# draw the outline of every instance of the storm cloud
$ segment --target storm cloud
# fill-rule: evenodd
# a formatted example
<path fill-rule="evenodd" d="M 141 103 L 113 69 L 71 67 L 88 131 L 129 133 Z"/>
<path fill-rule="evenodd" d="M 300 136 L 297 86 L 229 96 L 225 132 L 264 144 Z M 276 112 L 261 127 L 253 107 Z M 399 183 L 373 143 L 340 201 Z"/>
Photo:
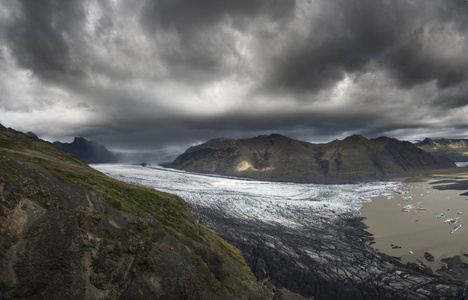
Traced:
<path fill-rule="evenodd" d="M 245 0 L 233 1 L 211 0 L 141 0 L 63 1 L 53 0 L 17 1 L 9 0 L 0 2 L 0 123 L 24 131 L 33 131 L 44 139 L 70 141 L 76 135 L 100 141 L 112 149 L 153 150 L 171 146 L 183 147 L 215 137 L 244 137 L 275 132 L 314 142 L 322 142 L 356 133 L 372 137 L 383 135 L 412 140 L 427 137 L 468 137 L 468 3 L 464 0 L 378 0 Z"/>

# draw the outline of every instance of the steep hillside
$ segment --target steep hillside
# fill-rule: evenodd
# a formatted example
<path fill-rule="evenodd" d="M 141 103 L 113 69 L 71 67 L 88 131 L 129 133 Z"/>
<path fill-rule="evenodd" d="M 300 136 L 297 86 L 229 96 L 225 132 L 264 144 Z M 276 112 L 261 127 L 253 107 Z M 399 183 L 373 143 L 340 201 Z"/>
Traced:
<path fill-rule="evenodd" d="M 104 145 L 91 141 L 89 141 L 82 137 L 76 137 L 72 143 L 62 143 L 57 141 L 53 143 L 54 146 L 68 153 L 75 155 L 80 158 L 87 163 L 113 163 L 117 161 L 117 158 L 112 152 L 108 151 Z"/>
<path fill-rule="evenodd" d="M 427 152 L 446 157 L 456 162 L 468 162 L 468 140 L 464 139 L 438 139 L 434 140 L 427 138 L 423 141 L 415 144 L 417 146 Z"/>
<path fill-rule="evenodd" d="M 387 139 L 383 141 L 372 141 L 361 136 L 353 135 L 341 141 L 337 140 L 326 144 L 314 144 L 298 141 L 281 135 L 273 134 L 242 140 L 223 140 L 205 147 L 200 147 L 195 151 L 188 151 L 179 156 L 173 163 L 172 167 L 194 172 L 209 173 L 244 177 L 264 180 L 281 181 L 327 183 L 342 183 L 383 179 L 401 176 L 415 175 L 425 171 L 455 167 L 454 163 L 445 158 L 432 155 L 421 150 L 408 142 L 402 142 L 395 139 Z"/>
<path fill-rule="evenodd" d="M 177 196 L 114 180 L 96 171 L 74 156 L 65 153 L 47 143 L 38 141 L 24 134 L 7 129 L 0 125 L 0 299 L 218 299 L 243 298 L 264 299 L 270 296 L 250 272 L 241 253 L 210 230 L 195 222 L 193 217 L 184 200 Z"/>

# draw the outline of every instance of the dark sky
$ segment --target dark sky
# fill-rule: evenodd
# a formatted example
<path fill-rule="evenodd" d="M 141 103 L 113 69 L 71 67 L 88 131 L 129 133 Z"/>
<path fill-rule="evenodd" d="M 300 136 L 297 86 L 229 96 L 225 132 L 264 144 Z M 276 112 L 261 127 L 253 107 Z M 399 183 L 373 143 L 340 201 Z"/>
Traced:
<path fill-rule="evenodd" d="M 152 150 L 171 146 L 182 147 L 216 137 L 246 137 L 274 132 L 313 142 L 328 141 L 356 133 L 371 137 L 384 135 L 411 140 L 427 137 L 468 137 L 468 2 L 464 0 L 313 0 L 306 1 L 281 0 L 131 0 L 2 0 L 0 4 L 0 124 L 24 131 L 33 131 L 43 139 L 68 141 L 77 135 L 102 142 L 112 149 Z"/>

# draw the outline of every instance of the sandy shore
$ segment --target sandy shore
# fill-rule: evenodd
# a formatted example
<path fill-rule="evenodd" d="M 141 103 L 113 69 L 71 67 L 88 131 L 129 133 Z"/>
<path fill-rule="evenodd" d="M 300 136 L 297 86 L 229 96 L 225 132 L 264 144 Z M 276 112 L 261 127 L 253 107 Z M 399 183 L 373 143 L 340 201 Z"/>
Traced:
<path fill-rule="evenodd" d="M 455 181 L 464 181 L 468 177 L 468 173 L 461 172 L 454 174 L 437 174 L 430 177 L 406 179 L 401 188 L 402 193 L 391 197 L 374 197 L 370 203 L 364 203 L 360 211 L 361 215 L 366 218 L 364 222 L 368 227 L 367 231 L 373 234 L 376 242 L 372 246 L 380 251 L 389 255 L 401 258 L 402 263 L 413 262 L 430 266 L 435 272 L 441 265 L 441 259 L 459 255 L 464 262 L 468 263 L 468 196 L 459 195 L 467 191 L 462 189 L 464 185 L 460 186 L 460 190 L 438 190 L 433 187 L 451 184 Z M 434 257 L 434 261 L 428 260 L 425 256 L 426 251 Z M 462 227 L 452 232 L 460 224 Z"/>

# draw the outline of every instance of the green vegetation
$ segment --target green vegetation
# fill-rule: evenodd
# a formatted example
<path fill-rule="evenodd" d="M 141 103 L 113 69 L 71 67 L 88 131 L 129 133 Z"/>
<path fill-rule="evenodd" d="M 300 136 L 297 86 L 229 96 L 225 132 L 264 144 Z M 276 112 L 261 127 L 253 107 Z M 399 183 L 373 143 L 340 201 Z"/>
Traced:
<path fill-rule="evenodd" d="M 60 150 L 47 143 L 33 140 L 23 134 L 0 128 L 0 168 L 4 168 L 6 176 L 12 176 L 9 174 L 15 174 L 17 178 L 11 178 L 11 180 L 17 182 L 21 175 L 6 162 L 11 158 L 20 162 L 39 165 L 51 171 L 64 182 L 70 184 L 80 184 L 86 189 L 95 191 L 103 195 L 111 207 L 143 217 L 149 214 L 157 220 L 166 228 L 171 228 L 173 233 L 179 238 L 181 234 L 192 240 L 201 241 L 201 238 L 194 227 L 195 222 L 191 213 L 184 200 L 175 195 L 161 192 L 148 188 L 124 183 L 108 177 L 93 169 L 76 157 Z"/>
<path fill-rule="evenodd" d="M 259 285 L 248 267 L 240 251 L 223 240 L 213 232 L 195 222 L 191 212 L 183 199 L 175 195 L 140 186 L 124 183 L 106 176 L 90 167 L 75 156 L 65 153 L 48 143 L 34 140 L 21 133 L 4 128 L 0 124 L 0 178 L 17 185 L 42 176 L 41 168 L 48 170 L 59 180 L 67 184 L 79 186 L 87 190 L 94 191 L 102 195 L 110 207 L 141 217 L 153 217 L 164 229 L 168 233 L 188 247 L 195 255 L 201 278 L 210 289 L 215 292 L 228 290 L 235 295 L 243 295 L 248 291 Z M 152 237 L 156 229 L 147 227 L 148 237 Z M 109 213 L 106 218 L 113 218 Z M 223 275 L 228 272 L 229 277 Z"/>

